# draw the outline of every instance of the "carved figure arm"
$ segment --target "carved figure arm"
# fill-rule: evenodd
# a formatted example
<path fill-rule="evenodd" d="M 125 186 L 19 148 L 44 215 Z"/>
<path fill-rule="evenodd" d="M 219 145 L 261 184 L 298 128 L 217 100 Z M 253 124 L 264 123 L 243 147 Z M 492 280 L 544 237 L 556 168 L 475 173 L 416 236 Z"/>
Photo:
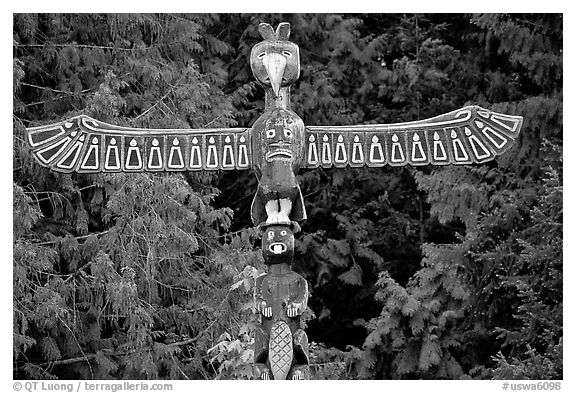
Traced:
<path fill-rule="evenodd" d="M 302 166 L 310 168 L 321 167 L 359 167 L 363 166 L 376 167 L 387 165 L 395 166 L 414 165 L 436 165 L 484 163 L 491 160 L 507 151 L 518 136 L 522 125 L 523 117 L 501 114 L 475 106 L 469 106 L 429 119 L 419 121 L 393 124 L 374 124 L 350 126 L 310 126 L 306 128 L 306 140 L 305 155 Z"/>
<path fill-rule="evenodd" d="M 305 311 L 307 307 L 308 293 L 308 285 L 306 280 L 298 274 L 294 273 L 297 277 L 297 279 L 294 287 L 293 297 L 290 302 L 286 306 L 286 312 L 287 316 L 292 318 L 296 317 L 300 315 Z"/>
<path fill-rule="evenodd" d="M 257 311 L 267 318 L 272 318 L 273 313 L 272 310 L 271 302 L 268 302 L 272 299 L 267 299 L 264 295 L 267 289 L 263 287 L 267 285 L 266 274 L 257 278 L 255 283 L 254 292 L 254 298 L 255 304 Z"/>
<path fill-rule="evenodd" d="M 95 173 L 100 172 L 150 172 L 249 169 L 252 165 L 250 150 L 251 149 L 249 128 L 191 129 L 142 129 L 117 126 L 98 121 L 87 116 L 82 115 L 57 123 L 27 129 L 27 140 L 37 161 L 43 166 L 59 172 Z"/>

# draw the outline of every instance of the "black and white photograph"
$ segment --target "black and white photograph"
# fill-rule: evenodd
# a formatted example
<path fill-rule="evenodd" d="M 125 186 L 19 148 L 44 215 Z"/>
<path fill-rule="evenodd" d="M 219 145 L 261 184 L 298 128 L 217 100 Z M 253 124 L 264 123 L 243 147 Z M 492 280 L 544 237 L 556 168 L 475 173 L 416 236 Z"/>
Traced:
<path fill-rule="evenodd" d="M 375 380 L 386 390 L 385 380 L 494 381 L 486 391 L 564 390 L 563 311 L 563 13 L 68 13 L 12 13 L 13 92 L 12 391 L 173 391 L 171 383 L 216 380 Z"/>

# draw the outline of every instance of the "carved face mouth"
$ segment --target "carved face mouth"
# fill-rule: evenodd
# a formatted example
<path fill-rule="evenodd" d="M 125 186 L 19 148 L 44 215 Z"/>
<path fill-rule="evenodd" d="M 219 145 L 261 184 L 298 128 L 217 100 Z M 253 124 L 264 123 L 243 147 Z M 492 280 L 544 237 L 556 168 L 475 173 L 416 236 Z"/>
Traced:
<path fill-rule="evenodd" d="M 293 154 L 291 150 L 280 148 L 278 148 L 266 153 L 265 157 L 267 161 L 280 160 L 290 160 L 293 158 Z"/>
<path fill-rule="evenodd" d="M 287 250 L 287 246 L 283 243 L 279 242 L 276 242 L 269 245 L 269 250 L 273 253 L 279 255 L 277 254 L 281 254 Z"/>

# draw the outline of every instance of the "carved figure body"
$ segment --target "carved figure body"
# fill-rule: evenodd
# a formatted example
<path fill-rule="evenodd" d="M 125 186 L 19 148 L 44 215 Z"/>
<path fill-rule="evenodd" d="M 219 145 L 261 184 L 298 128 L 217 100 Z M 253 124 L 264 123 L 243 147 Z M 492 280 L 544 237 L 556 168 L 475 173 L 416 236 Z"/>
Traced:
<path fill-rule="evenodd" d="M 290 224 L 291 220 L 301 223 L 306 219 L 304 203 L 296 177 L 301 158 L 304 154 L 304 123 L 294 112 L 282 107 L 276 107 L 262 115 L 255 123 L 252 129 L 253 134 L 253 166 L 259 181 L 258 189 L 252 204 L 252 220 L 257 225 L 265 222 L 269 224 Z"/>
<path fill-rule="evenodd" d="M 278 380 L 289 379 L 309 379 L 308 339 L 301 327 L 301 316 L 307 306 L 308 292 L 307 283 L 304 278 L 291 270 L 290 266 L 293 256 L 294 236 L 290 227 L 283 225 L 267 226 L 262 235 L 262 251 L 265 262 L 269 267 L 268 274 L 259 277 L 256 281 L 254 297 L 257 308 L 261 316 L 261 325 L 256 329 L 254 354 L 255 362 L 255 375 L 261 379 L 274 379 Z"/>

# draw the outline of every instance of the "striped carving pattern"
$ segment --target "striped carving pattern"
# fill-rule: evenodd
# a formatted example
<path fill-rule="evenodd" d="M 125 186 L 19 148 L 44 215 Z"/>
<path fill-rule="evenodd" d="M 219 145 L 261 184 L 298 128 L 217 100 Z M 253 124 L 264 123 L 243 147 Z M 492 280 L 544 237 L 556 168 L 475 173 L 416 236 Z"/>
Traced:
<path fill-rule="evenodd" d="M 318 167 L 359 167 L 363 166 L 378 167 L 384 166 L 468 164 L 487 162 L 504 153 L 517 137 L 522 125 L 522 117 L 500 114 L 475 106 L 470 106 L 439 116 L 421 121 L 393 124 L 342 126 L 306 126 L 306 150 L 303 167 L 313 168 Z"/>
<path fill-rule="evenodd" d="M 269 355 L 270 367 L 275 380 L 285 380 L 292 365 L 293 355 L 292 334 L 288 325 L 283 321 L 280 320 L 275 322 L 271 329 L 269 347 Z"/>
<path fill-rule="evenodd" d="M 88 173 L 93 172 L 145 172 L 247 169 L 251 167 L 250 137 L 248 129 L 244 128 L 195 130 L 191 129 L 172 130 L 168 129 L 142 129 L 121 127 L 103 123 L 86 116 L 79 116 L 59 123 L 27 129 L 27 137 L 35 158 L 42 165 L 56 171 Z"/>

